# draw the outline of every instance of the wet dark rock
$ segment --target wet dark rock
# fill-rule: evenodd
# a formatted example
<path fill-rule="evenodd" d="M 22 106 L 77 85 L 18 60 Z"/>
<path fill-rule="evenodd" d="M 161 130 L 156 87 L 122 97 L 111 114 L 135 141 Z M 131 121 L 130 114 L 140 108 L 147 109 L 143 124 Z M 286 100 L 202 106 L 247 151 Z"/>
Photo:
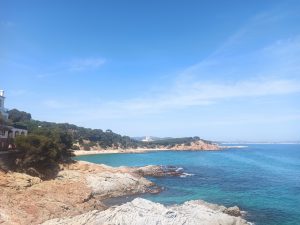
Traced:
<path fill-rule="evenodd" d="M 240 207 L 234 206 L 232 207 L 227 208 L 224 210 L 224 214 L 225 213 L 229 215 L 237 217 L 242 216 L 242 214 L 239 208 Z"/>
<path fill-rule="evenodd" d="M 134 168 L 132 172 L 136 173 L 142 176 L 163 177 L 168 176 L 182 176 L 183 174 L 183 168 L 172 166 L 163 166 L 149 165 L 149 166 Z"/>
<path fill-rule="evenodd" d="M 154 194 L 158 194 L 164 190 L 164 188 L 162 187 L 156 186 L 156 185 L 152 187 L 149 187 L 146 191 L 146 193 Z"/>

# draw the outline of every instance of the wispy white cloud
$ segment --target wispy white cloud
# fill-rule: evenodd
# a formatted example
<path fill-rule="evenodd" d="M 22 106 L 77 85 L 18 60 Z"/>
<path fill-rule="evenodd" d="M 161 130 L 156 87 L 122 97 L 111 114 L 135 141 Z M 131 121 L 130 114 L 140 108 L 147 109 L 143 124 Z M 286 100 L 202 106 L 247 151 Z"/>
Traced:
<path fill-rule="evenodd" d="M 275 95 L 284 95 L 296 93 L 300 93 L 300 36 L 286 39 L 274 39 L 272 43 L 247 48 L 243 47 L 252 44 L 248 37 L 251 32 L 256 32 L 257 25 L 261 28 L 258 30 L 263 30 L 261 26 L 267 26 L 271 23 L 280 19 L 284 15 L 274 16 L 274 13 L 266 13 L 254 17 L 250 22 L 235 33 L 210 55 L 198 63 L 190 66 L 175 74 L 173 80 L 169 85 L 159 89 L 160 91 L 145 94 L 144 97 L 138 97 L 116 101 L 104 102 L 91 106 L 86 105 L 79 107 L 73 111 L 74 117 L 81 116 L 88 120 L 93 120 L 107 118 L 126 118 L 133 116 L 158 113 L 191 107 L 204 107 L 208 105 L 221 103 L 225 100 L 233 100 L 239 98 L 243 98 L 246 100 L 250 98 Z M 91 67 L 99 67 L 106 62 L 101 59 L 84 60 L 74 61 L 71 67 L 75 70 L 79 70 Z"/>
<path fill-rule="evenodd" d="M 140 98 L 132 99 L 116 102 L 112 102 L 101 105 L 101 109 L 97 110 L 94 106 L 89 115 L 90 116 L 94 115 L 97 117 L 122 117 L 153 113 L 159 113 L 165 111 L 180 109 L 195 106 L 204 106 L 218 103 L 225 99 L 244 98 L 256 97 L 274 95 L 279 95 L 300 92 L 300 83 L 292 80 L 248 80 L 230 83 L 218 83 L 202 82 L 182 83 L 179 85 L 172 86 L 167 92 L 157 94 L 147 98 Z"/>
<path fill-rule="evenodd" d="M 247 99 L 257 97 L 275 95 L 281 95 L 295 93 L 300 93 L 300 83 L 292 80 L 264 80 L 248 80 L 232 83 L 207 83 L 203 82 L 181 83 L 172 87 L 167 91 L 163 93 L 157 93 L 147 97 L 141 98 L 127 99 L 120 101 L 104 102 L 91 105 L 82 103 L 77 105 L 70 106 L 70 104 L 64 104 L 59 101 L 52 102 L 48 102 L 48 107 L 55 108 L 66 109 L 66 105 L 68 105 L 69 115 L 74 118 L 94 121 L 102 119 L 125 118 L 129 118 L 139 116 L 144 116 L 148 114 L 159 114 L 163 112 L 168 112 L 173 110 L 184 109 L 190 107 L 205 107 L 212 104 L 217 104 L 225 100 L 232 100 L 238 98 L 244 98 L 246 102 Z"/>
<path fill-rule="evenodd" d="M 84 71 L 94 69 L 92 70 L 97 69 L 101 67 L 106 63 L 106 59 L 102 58 L 83 58 L 79 59 L 74 59 L 67 62 L 62 63 L 52 67 L 52 69 L 46 72 L 39 73 L 34 77 L 41 79 L 49 77 L 57 76 L 63 74 L 67 74 L 71 73 Z"/>
<path fill-rule="evenodd" d="M 73 101 L 66 101 L 54 99 L 49 99 L 42 101 L 41 105 L 49 109 L 66 110 L 73 110 L 78 107 L 79 107 L 79 104 L 77 102 Z"/>
<path fill-rule="evenodd" d="M 15 23 L 11 21 L 0 21 L 0 25 L 1 27 L 10 28 L 15 26 Z"/>
<path fill-rule="evenodd" d="M 76 109 L 72 110 L 72 114 L 76 117 L 83 117 L 87 120 L 94 120 L 108 118 L 126 118 L 139 115 L 153 114 L 190 107 L 204 107 L 208 105 L 222 103 L 223 100 L 233 100 L 239 98 L 247 99 L 257 97 L 277 95 L 284 95 L 296 93 L 300 93 L 300 81 L 299 77 L 300 73 L 300 38 L 291 39 L 278 41 L 255 52 L 245 64 L 250 61 L 254 60 L 263 60 L 262 65 L 256 65 L 255 69 L 244 67 L 232 69 L 223 65 L 237 58 L 227 59 L 224 62 L 222 57 L 218 57 L 206 59 L 196 65 L 187 68 L 177 75 L 171 84 L 156 92 L 149 93 L 144 97 L 139 97 L 117 101 L 101 102 L 96 105 L 76 105 Z M 216 76 L 218 72 L 223 75 L 229 73 L 235 77 L 235 73 L 242 74 L 246 76 L 238 76 L 234 79 L 215 79 L 210 76 L 213 72 Z M 47 107 L 56 108 L 65 108 L 65 104 L 53 101 L 46 102 Z"/>
<path fill-rule="evenodd" d="M 250 114 L 237 116 L 236 115 L 233 119 L 232 117 L 224 119 L 220 120 L 210 121 L 207 123 L 211 125 L 224 126 L 233 126 L 238 124 L 243 125 L 268 123 L 269 124 L 282 123 L 286 123 L 292 121 L 300 121 L 300 112 L 296 113 L 298 114 L 277 115 L 279 114 L 273 115 L 267 115 L 269 116 L 263 115 L 248 115 Z"/>
<path fill-rule="evenodd" d="M 72 61 L 68 63 L 69 69 L 69 70 L 74 71 L 78 71 L 90 69 L 96 69 L 102 66 L 106 63 L 106 60 L 103 58 L 85 58 L 83 59 L 78 59 L 72 60 Z"/>
<path fill-rule="evenodd" d="M 180 73 L 176 77 L 171 84 L 158 93 L 152 93 L 146 97 L 130 99 L 116 102 L 111 102 L 101 106 L 101 110 L 94 115 L 113 117 L 153 113 L 195 106 L 202 106 L 219 103 L 226 99 L 227 100 L 238 98 L 249 98 L 276 95 L 284 95 L 296 93 L 300 93 L 300 38 L 296 37 L 292 39 L 282 40 L 278 40 L 271 44 L 263 47 L 250 53 L 246 53 L 247 58 L 243 55 L 235 55 L 230 58 L 224 58 L 218 54 L 202 61 L 185 69 Z"/>

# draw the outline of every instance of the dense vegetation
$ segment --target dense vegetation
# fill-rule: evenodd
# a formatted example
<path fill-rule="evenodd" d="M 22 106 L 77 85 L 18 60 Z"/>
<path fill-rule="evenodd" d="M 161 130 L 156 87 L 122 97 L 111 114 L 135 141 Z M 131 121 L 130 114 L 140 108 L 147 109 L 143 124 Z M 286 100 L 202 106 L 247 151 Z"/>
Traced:
<path fill-rule="evenodd" d="M 34 130 L 35 125 L 34 120 L 31 120 L 31 114 L 14 109 L 9 111 L 9 119 L 6 123 L 6 125 L 13 125 L 14 127 L 26 129 L 30 127 L 28 136 L 18 136 L 14 139 L 14 143 L 19 151 L 16 160 L 16 169 L 21 172 L 25 172 L 31 175 L 39 177 L 43 179 L 48 179 L 54 177 L 59 170 L 59 163 L 66 163 L 72 161 L 73 154 L 71 149 L 73 144 L 73 138 L 69 133 L 57 128 L 51 127 L 47 127 Z"/>
<path fill-rule="evenodd" d="M 173 138 L 162 139 L 150 142 L 144 142 L 133 139 L 127 136 L 123 136 L 114 132 L 110 130 L 104 131 L 100 129 L 93 129 L 81 127 L 72 124 L 64 123 L 56 123 L 34 120 L 31 119 L 31 115 L 28 113 L 20 111 L 14 109 L 9 111 L 9 117 L 13 123 L 19 126 L 27 126 L 29 134 L 34 134 L 49 137 L 54 133 L 64 133 L 69 135 L 73 142 L 77 144 L 72 146 L 74 150 L 78 149 L 78 144 L 83 148 L 87 150 L 94 146 L 98 146 L 104 149 L 111 148 L 137 148 L 139 147 L 154 148 L 158 146 L 173 146 L 177 144 L 181 144 L 188 145 L 194 141 L 200 140 L 200 137 L 195 137 Z M 208 141 L 202 140 L 206 142 Z"/>
<path fill-rule="evenodd" d="M 54 123 L 34 120 L 24 121 L 23 125 L 27 125 L 29 133 L 34 134 L 41 134 L 46 136 L 54 130 L 57 131 L 69 134 L 71 136 L 74 143 L 78 143 L 82 146 L 87 150 L 91 147 L 98 145 L 103 149 L 110 148 L 134 148 L 138 147 L 139 141 L 134 140 L 127 136 L 122 136 L 113 132 L 109 130 L 104 131 L 100 129 L 92 129 L 80 127 L 72 124 L 64 123 Z M 73 147 L 75 150 L 76 148 L 74 145 Z"/>
<path fill-rule="evenodd" d="M 21 150 L 21 152 L 16 160 L 16 165 L 18 170 L 46 179 L 53 177 L 59 170 L 59 163 L 63 163 L 72 161 L 73 150 L 81 148 L 88 150 L 95 146 L 103 149 L 112 148 L 147 148 L 172 147 L 178 144 L 188 146 L 193 142 L 201 139 L 197 137 L 171 138 L 159 139 L 149 142 L 144 142 L 130 138 L 130 137 L 117 134 L 109 130 L 104 131 L 100 129 L 91 129 L 77 126 L 72 124 L 64 123 L 56 123 L 34 120 L 31 118 L 31 114 L 15 109 L 9 111 L 9 120 L 5 121 L 0 118 L 0 122 L 16 127 L 28 129 L 28 136 L 19 136 L 14 140 L 18 150 Z"/>
<path fill-rule="evenodd" d="M 23 112 L 25 111 L 20 111 L 16 109 L 13 109 L 8 111 L 9 115 L 9 120 L 10 120 L 14 123 L 26 121 L 31 120 L 31 114 L 29 113 Z"/>
<path fill-rule="evenodd" d="M 21 152 L 18 157 L 16 161 L 16 165 L 18 170 L 29 174 L 35 176 L 45 179 L 51 178 L 55 176 L 59 170 L 59 163 L 64 162 L 69 162 L 73 152 L 69 150 L 72 145 L 72 141 L 69 135 L 65 133 L 59 133 L 53 132 L 49 137 L 42 135 L 31 134 L 27 136 L 19 136 L 15 139 L 15 143 Z"/>
<path fill-rule="evenodd" d="M 211 142 L 204 140 L 200 139 L 199 137 L 195 136 L 196 137 L 192 137 L 174 138 L 169 138 L 157 140 L 152 141 L 147 144 L 151 147 L 154 147 L 158 145 L 163 146 L 167 146 L 172 147 L 179 144 L 179 145 L 183 145 L 181 144 L 188 146 L 192 144 L 190 143 L 201 140 L 207 143 L 211 143 Z"/>

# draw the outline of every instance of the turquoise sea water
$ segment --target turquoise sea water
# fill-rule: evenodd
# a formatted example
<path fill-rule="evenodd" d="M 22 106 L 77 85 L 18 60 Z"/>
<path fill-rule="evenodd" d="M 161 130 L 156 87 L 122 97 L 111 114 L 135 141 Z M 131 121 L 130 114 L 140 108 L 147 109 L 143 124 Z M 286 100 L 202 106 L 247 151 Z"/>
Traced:
<path fill-rule="evenodd" d="M 150 178 L 157 184 L 166 188 L 163 192 L 157 195 L 145 195 L 144 197 L 154 201 L 165 204 L 182 203 L 188 200 L 201 199 L 210 202 L 220 204 L 227 206 L 237 205 L 243 210 L 247 211 L 247 219 L 252 222 L 258 225 L 300 225 L 300 145 L 283 145 L 249 145 L 249 147 L 244 149 L 231 149 L 223 151 L 212 152 L 208 151 L 196 152 L 189 151 L 181 152 L 153 152 L 138 154 L 112 154 L 83 156 L 77 157 L 77 159 L 97 163 L 104 163 L 113 166 L 119 166 L 124 165 L 128 166 L 159 165 L 174 165 L 182 168 L 188 173 L 194 175 L 185 177 Z"/>

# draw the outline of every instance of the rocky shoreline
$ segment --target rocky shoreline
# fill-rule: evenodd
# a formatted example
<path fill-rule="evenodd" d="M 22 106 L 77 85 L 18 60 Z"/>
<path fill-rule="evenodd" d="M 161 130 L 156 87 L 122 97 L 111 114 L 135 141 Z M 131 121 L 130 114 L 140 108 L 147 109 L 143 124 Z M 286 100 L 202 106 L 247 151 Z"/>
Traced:
<path fill-rule="evenodd" d="M 189 224 L 216 224 L 216 220 L 220 224 L 248 224 L 240 217 L 239 210 L 235 210 L 235 215 L 228 215 L 227 209 L 223 207 L 214 208 L 204 204 L 204 202 L 195 202 L 191 201 L 179 206 L 166 207 L 160 204 L 143 199 L 138 198 L 132 201 L 119 206 L 109 208 L 103 204 L 104 200 L 109 198 L 135 194 L 150 193 L 157 193 L 162 190 L 143 176 L 181 176 L 184 172 L 174 167 L 151 166 L 141 167 L 112 167 L 84 162 L 77 162 L 70 164 L 61 166 L 61 170 L 55 179 L 46 181 L 24 174 L 11 172 L 5 173 L 0 171 L 0 225 L 29 224 L 112 224 L 137 224 L 141 225 L 162 224 L 181 224 L 185 221 Z M 157 214 L 162 211 L 166 212 L 157 218 Z M 207 223 L 200 223 L 200 221 L 207 221 Z"/>

